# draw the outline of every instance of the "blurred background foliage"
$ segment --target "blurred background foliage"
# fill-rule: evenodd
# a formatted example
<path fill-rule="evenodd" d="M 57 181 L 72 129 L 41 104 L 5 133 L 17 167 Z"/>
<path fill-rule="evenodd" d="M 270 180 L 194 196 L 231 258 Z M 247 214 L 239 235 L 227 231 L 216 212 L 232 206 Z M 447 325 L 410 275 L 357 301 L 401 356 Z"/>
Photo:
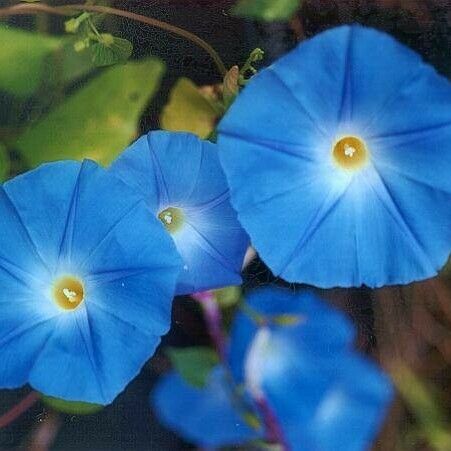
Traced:
<path fill-rule="evenodd" d="M 233 98 L 238 82 L 251 74 L 245 60 L 256 47 L 266 51 L 262 64 L 266 65 L 302 40 L 330 27 L 343 23 L 358 22 L 387 31 L 420 53 L 444 75 L 451 77 L 451 5 L 449 0 L 123 0 L 95 2 L 163 20 L 186 29 L 200 36 L 217 50 L 228 69 L 236 65 L 222 86 L 222 77 L 207 53 L 190 42 L 159 29 L 134 21 L 108 15 L 77 13 L 68 18 L 43 13 L 5 18 L 0 25 L 0 181 L 47 161 L 65 158 L 92 158 L 106 165 L 142 132 L 156 128 L 190 131 L 204 138 L 212 137 L 216 124 Z M 321 294 L 351 315 L 359 330 L 358 347 L 375 357 L 392 376 L 399 394 L 375 446 L 377 450 L 451 451 L 451 271 L 447 268 L 439 278 L 405 287 L 394 287 L 377 290 L 330 290 Z M 157 377 L 172 365 L 194 384 L 202 384 L 207 370 L 216 363 L 200 307 L 191 298 L 182 298 L 175 301 L 173 327 L 164 342 L 170 350 L 160 352 L 143 370 L 141 374 L 114 403 L 101 411 L 95 406 L 68 405 L 48 398 L 37 404 L 17 421 L 0 432 L 0 449 L 111 450 L 132 450 L 193 449 L 157 424 L 148 406 L 149 391 Z M 275 280 L 260 260 L 254 259 L 246 269 L 244 291 Z M 241 298 L 241 290 L 236 287 L 216 293 L 216 298 L 223 309 L 226 328 Z M 26 393 L 26 391 L 0 391 L 0 410 L 5 411 Z M 0 1 L 1 8 L 16 5 L 18 1 Z M 71 1 L 48 1 L 52 5 L 64 5 Z"/>

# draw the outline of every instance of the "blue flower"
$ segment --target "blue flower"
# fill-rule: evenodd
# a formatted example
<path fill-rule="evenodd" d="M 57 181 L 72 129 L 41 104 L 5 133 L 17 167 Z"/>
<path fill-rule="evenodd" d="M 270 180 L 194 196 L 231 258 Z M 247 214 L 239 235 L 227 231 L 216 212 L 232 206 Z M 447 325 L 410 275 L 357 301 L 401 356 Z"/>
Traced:
<path fill-rule="evenodd" d="M 112 164 L 111 171 L 141 194 L 152 211 L 162 222 L 171 235 L 184 262 L 183 270 L 178 283 L 177 294 L 186 294 L 241 283 L 240 273 L 249 239 L 237 220 L 236 213 L 230 205 L 228 187 L 218 159 L 216 146 L 187 133 L 176 133 L 156 131 L 141 137 Z"/>
<path fill-rule="evenodd" d="M 344 26 L 323 33 L 305 43 L 254 77 L 219 124 L 220 159 L 230 185 L 232 202 L 255 248 L 274 273 L 291 282 L 303 282 L 322 287 L 366 285 L 372 287 L 409 282 L 434 276 L 447 260 L 451 247 L 451 84 L 439 75 L 416 54 L 385 34 L 358 26 Z"/>
<path fill-rule="evenodd" d="M 257 420 L 246 405 L 238 399 L 238 394 L 233 392 L 234 388 L 228 379 L 226 371 L 223 367 L 217 366 L 211 371 L 205 387 L 200 388 L 189 385 L 179 374 L 172 372 L 162 377 L 151 396 L 151 402 L 155 409 L 161 422 L 182 436 L 187 440 L 202 447 L 214 447 L 239 445 L 261 437 L 261 429 Z"/>
<path fill-rule="evenodd" d="M 156 412 L 163 423 L 197 445 L 206 446 L 221 446 L 241 444 L 264 437 L 276 439 L 291 451 L 336 450 L 362 451 L 368 448 L 377 432 L 392 394 L 391 385 L 386 377 L 372 364 L 351 349 L 354 331 L 349 321 L 340 313 L 330 308 L 309 292 L 295 293 L 284 289 L 268 288 L 256 291 L 248 297 L 242 313 L 238 315 L 232 327 L 229 360 L 211 373 L 207 386 L 202 389 L 191 387 L 174 373 L 164 377 L 155 390 L 152 399 Z"/>
<path fill-rule="evenodd" d="M 181 265 L 176 249 L 158 221 L 150 219 L 151 213 L 139 197 L 119 180 L 93 162 L 86 160 L 82 163 L 69 161 L 47 164 L 10 181 L 0 188 L 0 330 L 0 387 L 11 388 L 28 383 L 35 389 L 48 395 L 69 400 L 103 404 L 110 403 L 138 372 L 157 347 L 161 336 L 169 330 L 172 300 Z"/>
<path fill-rule="evenodd" d="M 247 308 L 252 315 L 241 313 L 237 318 L 232 330 L 230 361 L 236 383 L 244 383 L 255 400 L 264 399 L 280 425 L 283 441 L 291 451 L 331 450 L 362 451 L 368 448 L 379 428 L 392 396 L 391 383 L 376 367 L 351 349 L 354 332 L 352 326 L 342 314 L 328 307 L 310 292 L 295 293 L 281 289 L 269 288 L 256 291 L 247 298 Z"/>

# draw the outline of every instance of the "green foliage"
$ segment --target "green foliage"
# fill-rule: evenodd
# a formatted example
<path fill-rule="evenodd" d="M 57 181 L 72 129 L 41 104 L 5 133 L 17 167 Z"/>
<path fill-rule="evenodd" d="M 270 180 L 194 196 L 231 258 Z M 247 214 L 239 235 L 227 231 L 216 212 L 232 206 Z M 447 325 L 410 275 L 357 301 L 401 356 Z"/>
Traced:
<path fill-rule="evenodd" d="M 188 347 L 186 348 L 169 348 L 167 352 L 173 366 L 186 382 L 195 387 L 201 388 L 205 386 L 209 375 L 213 367 L 219 363 L 219 358 L 216 352 L 210 348 L 206 347 Z"/>
<path fill-rule="evenodd" d="M 61 49 L 62 44 L 62 40 L 3 26 L 0 26 L 0 40 L 1 44 L 0 61 L 0 88 L 18 96 L 27 96 L 33 93 L 39 86 L 45 73 L 45 60 L 53 53 Z"/>
<path fill-rule="evenodd" d="M 60 412 L 72 415 L 89 415 L 97 413 L 102 410 L 104 406 L 97 404 L 88 403 L 80 402 L 68 401 L 44 395 L 41 395 L 41 399 L 44 404 L 53 409 Z"/>
<path fill-rule="evenodd" d="M 240 286 L 230 286 L 218 290 L 214 290 L 214 296 L 216 301 L 221 308 L 228 308 L 233 306 L 237 304 L 241 301 L 241 294 L 242 294 Z"/>
<path fill-rule="evenodd" d="M 257 20 L 270 22 L 273 21 L 288 21 L 300 7 L 301 0 L 239 0 L 232 10 L 232 13 L 237 16 L 255 19 Z"/>
<path fill-rule="evenodd" d="M 0 182 L 5 181 L 8 176 L 10 167 L 10 163 L 9 158 L 6 147 L 4 145 L 0 143 Z"/>
<path fill-rule="evenodd" d="M 197 135 L 201 138 L 207 138 L 213 131 L 220 114 L 217 108 L 212 101 L 200 93 L 199 88 L 190 80 L 186 78 L 180 78 L 172 89 L 168 103 L 163 109 L 160 120 L 163 129 L 173 131 L 184 131 L 193 133 Z"/>
<path fill-rule="evenodd" d="M 104 38 L 103 42 L 98 42 L 92 45 L 91 48 L 92 61 L 94 65 L 100 67 L 125 63 L 130 57 L 133 51 L 133 46 L 131 42 L 125 39 L 114 37 L 111 35 L 102 35 Z"/>
<path fill-rule="evenodd" d="M 0 61 L 0 88 L 18 97 L 26 97 L 32 95 L 42 86 L 50 87 L 72 81 L 87 73 L 93 68 L 88 57 L 75 53 L 69 38 L 51 37 L 36 33 L 28 32 L 15 28 L 9 28 L 5 26 L 0 26 L 0 40 L 1 44 Z"/>
<path fill-rule="evenodd" d="M 258 71 L 254 66 L 254 64 L 263 60 L 264 58 L 264 51 L 259 48 L 255 48 L 250 54 L 248 58 L 244 64 L 241 68 L 239 72 L 239 77 L 238 81 L 240 85 L 245 85 L 253 75 L 255 75 Z"/>
<path fill-rule="evenodd" d="M 77 159 L 90 158 L 107 165 L 136 137 L 139 119 L 146 105 L 158 89 L 165 65 L 159 60 L 154 58 L 144 60 L 106 69 L 103 73 L 94 79 L 39 121 L 32 125 L 17 141 L 16 146 L 30 167 L 49 161 L 64 159 Z"/>
<path fill-rule="evenodd" d="M 75 51 L 81 52 L 89 48 L 92 62 L 96 67 L 102 67 L 117 64 L 123 64 L 129 59 L 133 51 L 133 46 L 131 42 L 126 39 L 116 37 L 108 33 L 100 33 L 97 28 L 95 22 L 100 16 L 85 12 L 76 17 L 70 19 L 65 22 L 65 29 L 67 33 L 76 34 L 78 39 L 74 45 Z"/>
<path fill-rule="evenodd" d="M 423 382 L 410 370 L 404 366 L 398 366 L 391 374 L 398 390 L 402 397 L 420 425 L 430 445 L 437 451 L 449 451 L 451 448 L 451 435 L 450 424 L 447 420 L 435 396 Z"/>

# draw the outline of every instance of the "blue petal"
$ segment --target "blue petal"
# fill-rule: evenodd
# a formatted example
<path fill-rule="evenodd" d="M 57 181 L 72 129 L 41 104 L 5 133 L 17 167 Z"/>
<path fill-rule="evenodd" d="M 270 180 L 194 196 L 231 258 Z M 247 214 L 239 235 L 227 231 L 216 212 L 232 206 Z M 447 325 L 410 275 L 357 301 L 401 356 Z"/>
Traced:
<path fill-rule="evenodd" d="M 184 262 L 184 269 L 178 282 L 177 294 L 184 294 L 241 283 L 240 271 L 248 243 L 247 236 L 242 229 L 230 204 L 227 184 L 218 159 L 216 146 L 186 133 L 151 132 L 146 137 L 142 137 L 121 155 L 112 165 L 111 171 L 140 193 L 156 216 L 164 209 L 172 206 L 183 210 L 185 223 L 181 230 L 171 235 Z"/>
<path fill-rule="evenodd" d="M 30 238 L 37 253 L 41 258 L 46 266 L 53 269 L 57 266 L 60 254 L 60 248 L 63 240 L 68 217 L 81 168 L 80 164 L 74 161 L 65 161 L 43 165 L 34 170 L 18 176 L 4 185 L 4 189 L 10 200 Z M 12 242 L 16 245 L 16 241 Z"/>
<path fill-rule="evenodd" d="M 386 377 L 370 363 L 358 357 L 350 355 L 343 355 L 331 361 L 300 354 L 297 358 L 286 364 L 280 378 L 266 378 L 263 387 L 265 394 L 280 423 L 286 440 L 293 451 L 311 449 L 320 449 L 326 451 L 338 449 L 353 451 L 361 451 L 369 448 L 378 431 L 392 397 L 392 388 Z"/>
<path fill-rule="evenodd" d="M 231 390 L 226 379 L 224 370 L 220 367 L 216 367 L 212 371 L 206 386 L 202 388 L 196 388 L 187 384 L 177 373 L 171 373 L 160 380 L 152 395 L 152 404 L 161 422 L 179 434 L 188 441 L 200 446 L 217 447 L 239 445 L 259 438 L 261 434 L 258 430 L 253 429 L 247 425 L 242 415 L 237 409 Z"/>
<path fill-rule="evenodd" d="M 258 326 L 242 314 L 238 316 L 232 328 L 232 339 L 230 349 L 230 363 L 237 381 L 246 383 L 246 387 L 254 397 L 263 397 L 275 415 L 283 433 L 283 437 L 293 451 L 342 449 L 355 451 L 367 449 L 378 429 L 392 395 L 391 385 L 385 376 L 373 365 L 356 355 L 349 345 L 353 336 L 352 326 L 341 313 L 330 308 L 309 292 L 294 293 L 284 289 L 261 289 L 250 295 L 247 304 L 256 313 L 264 316 Z M 283 314 L 303 318 L 303 322 L 280 325 L 271 320 Z"/>
<path fill-rule="evenodd" d="M 354 340 L 355 334 L 352 324 L 341 312 L 330 307 L 307 289 L 297 293 L 287 289 L 274 287 L 259 289 L 246 296 L 246 304 L 251 308 L 253 312 L 263 316 L 274 323 L 268 322 L 270 330 L 282 338 L 288 334 L 290 340 L 296 340 L 299 347 L 305 350 L 313 350 L 327 355 L 336 353 L 348 348 Z M 250 345 L 259 329 L 259 325 L 244 311 L 237 315 L 232 326 L 229 359 L 232 371 L 237 381 L 242 381 L 244 377 L 244 369 L 246 357 Z M 288 319 L 287 325 L 280 325 L 273 321 L 280 317 Z M 297 317 L 299 322 L 292 321 Z"/>
<path fill-rule="evenodd" d="M 14 298 L 18 303 L 12 302 L 8 305 L 2 302 L 0 306 L 0 319 L 1 323 L 0 346 L 1 367 L 0 372 L 0 387 L 5 388 L 14 388 L 19 387 L 27 383 L 29 379 L 29 375 L 37 357 L 41 351 L 44 344 L 54 329 L 56 322 L 55 318 L 39 311 L 31 301 L 27 306 L 17 306 L 24 298 Z M 4 285 L 2 279 L 2 291 L 8 293 L 11 284 Z"/>
<path fill-rule="evenodd" d="M 451 141 L 451 85 L 413 52 L 383 33 L 357 26 L 329 30 L 303 44 L 252 79 L 219 125 L 220 158 L 230 185 L 233 205 L 255 248 L 274 273 L 291 282 L 303 282 L 323 287 L 368 285 L 374 287 L 389 284 L 405 283 L 434 276 L 448 259 L 451 241 L 451 213 L 448 207 L 451 194 L 451 152 L 447 150 Z M 331 150 L 337 138 L 344 135 L 358 135 L 366 142 L 371 157 L 367 167 L 352 176 L 333 164 Z M 272 92 L 270 100 L 264 92 Z"/>
<path fill-rule="evenodd" d="M 86 161 L 81 163 L 70 162 L 45 165 L 7 183 L 4 191 L 8 193 L 9 207 L 14 206 L 20 220 L 16 226 L 21 234 L 17 239 L 7 220 L 1 225 L 1 231 L 10 234 L 18 246 L 18 264 L 14 260 L 14 255 L 3 256 L 0 250 L 0 280 L 4 282 L 0 306 L 0 317 L 5 325 L 0 336 L 0 343 L 4 344 L 0 355 L 6 362 L 0 381 L 3 386 L 21 385 L 28 380 L 33 387 L 46 394 L 64 399 L 108 404 L 139 371 L 148 358 L 153 354 L 162 334 L 166 333 L 170 325 L 171 303 L 180 269 L 180 261 L 173 242 L 139 197 L 123 183 L 93 162 Z M 84 303 L 74 310 L 64 311 L 52 300 L 51 287 L 55 279 L 69 273 L 80 278 L 84 286 Z M 22 255 L 21 240 L 31 248 L 29 259 Z M 12 361 L 14 352 L 21 356 Z M 22 237 L 28 232 L 28 241 Z"/>

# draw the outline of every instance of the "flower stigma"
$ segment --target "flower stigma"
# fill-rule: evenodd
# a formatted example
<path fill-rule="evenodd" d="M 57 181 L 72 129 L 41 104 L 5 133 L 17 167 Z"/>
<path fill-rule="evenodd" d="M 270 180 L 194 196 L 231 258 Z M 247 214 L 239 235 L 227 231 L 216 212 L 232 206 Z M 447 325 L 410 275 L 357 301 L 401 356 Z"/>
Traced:
<path fill-rule="evenodd" d="M 64 276 L 56 281 L 53 286 L 53 296 L 56 303 L 59 307 L 65 310 L 73 310 L 80 306 L 84 301 L 84 287 L 81 281 L 77 277 L 71 276 Z"/>
<path fill-rule="evenodd" d="M 178 231 L 182 226 L 184 222 L 184 215 L 181 209 L 174 207 L 169 207 L 159 212 L 158 217 L 168 231 L 170 233 L 174 233 Z"/>
<path fill-rule="evenodd" d="M 333 155 L 335 163 L 339 165 L 341 169 L 350 170 L 356 170 L 362 168 L 366 163 L 368 159 L 368 151 L 365 142 L 361 139 L 355 136 L 347 136 L 338 140 L 333 147 Z"/>

